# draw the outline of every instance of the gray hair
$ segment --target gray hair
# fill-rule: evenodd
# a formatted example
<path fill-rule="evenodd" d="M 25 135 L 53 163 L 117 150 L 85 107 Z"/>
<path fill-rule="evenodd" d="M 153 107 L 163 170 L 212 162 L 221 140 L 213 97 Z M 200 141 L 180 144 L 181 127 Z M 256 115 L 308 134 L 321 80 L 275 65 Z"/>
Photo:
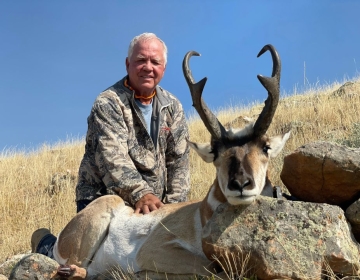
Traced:
<path fill-rule="evenodd" d="M 140 42 L 152 39 L 156 39 L 163 45 L 164 53 L 163 52 L 164 60 L 164 65 L 168 64 L 167 63 L 167 47 L 164 42 L 153 33 L 143 33 L 137 36 L 136 36 L 131 40 L 128 51 L 128 58 L 130 59 L 131 56 L 133 52 L 134 46 L 139 42 Z"/>

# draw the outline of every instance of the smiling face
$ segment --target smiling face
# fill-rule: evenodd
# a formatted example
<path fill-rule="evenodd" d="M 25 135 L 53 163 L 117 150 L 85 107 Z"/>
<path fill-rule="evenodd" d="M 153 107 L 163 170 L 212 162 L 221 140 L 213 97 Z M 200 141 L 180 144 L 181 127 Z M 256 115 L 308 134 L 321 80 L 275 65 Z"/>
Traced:
<path fill-rule="evenodd" d="M 161 42 L 158 39 L 154 38 L 137 42 L 133 50 L 131 57 L 126 57 L 126 69 L 129 76 L 129 83 L 131 87 L 135 90 L 136 94 L 141 96 L 146 97 L 150 96 L 153 92 L 156 86 L 161 80 L 163 76 L 165 71 L 164 48 Z"/>

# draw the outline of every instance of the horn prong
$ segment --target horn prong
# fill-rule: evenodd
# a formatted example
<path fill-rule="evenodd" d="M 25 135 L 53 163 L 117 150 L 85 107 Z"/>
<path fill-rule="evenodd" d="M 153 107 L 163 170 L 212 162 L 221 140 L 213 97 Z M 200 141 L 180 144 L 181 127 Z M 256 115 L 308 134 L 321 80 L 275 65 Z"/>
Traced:
<path fill-rule="evenodd" d="M 264 46 L 260 51 L 257 57 L 259 57 L 267 51 L 270 51 L 272 58 L 273 64 L 272 75 L 271 77 L 267 77 L 260 75 L 257 76 L 260 82 L 268 92 L 268 96 L 265 102 L 265 105 L 257 120 L 254 125 L 254 137 L 258 137 L 265 134 L 270 125 L 276 110 L 278 104 L 280 92 L 280 81 L 281 65 L 281 61 L 279 56 L 276 50 L 273 46 L 269 44 Z"/>
<path fill-rule="evenodd" d="M 206 77 L 196 83 L 195 82 L 190 69 L 189 64 L 189 60 L 191 56 L 201 56 L 198 52 L 193 51 L 189 51 L 185 56 L 183 62 L 183 72 L 191 93 L 193 103 L 193 107 L 195 108 L 207 129 L 213 138 L 218 140 L 226 137 L 226 131 L 222 125 L 208 107 L 204 101 L 202 97 L 202 93 L 206 83 L 207 79 Z"/>

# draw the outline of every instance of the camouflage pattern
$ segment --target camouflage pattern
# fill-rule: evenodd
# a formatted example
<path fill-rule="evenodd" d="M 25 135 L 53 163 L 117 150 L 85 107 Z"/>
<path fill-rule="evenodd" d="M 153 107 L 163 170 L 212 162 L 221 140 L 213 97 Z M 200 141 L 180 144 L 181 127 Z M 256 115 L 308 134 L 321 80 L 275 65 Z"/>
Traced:
<path fill-rule="evenodd" d="M 131 205 L 135 205 L 138 200 L 146 194 L 152 193 L 165 203 L 186 201 L 189 190 L 189 148 L 186 140 L 188 136 L 188 129 L 182 107 L 179 101 L 170 93 L 158 86 L 156 88 L 156 95 L 153 100 L 153 111 L 151 121 L 151 136 L 147 131 L 145 122 L 141 112 L 134 100 L 134 92 L 123 85 L 127 76 L 100 94 L 95 101 L 88 119 L 88 129 L 86 139 L 85 153 L 79 169 L 79 179 L 76 189 L 76 200 L 93 200 L 104 194 L 118 194 Z"/>

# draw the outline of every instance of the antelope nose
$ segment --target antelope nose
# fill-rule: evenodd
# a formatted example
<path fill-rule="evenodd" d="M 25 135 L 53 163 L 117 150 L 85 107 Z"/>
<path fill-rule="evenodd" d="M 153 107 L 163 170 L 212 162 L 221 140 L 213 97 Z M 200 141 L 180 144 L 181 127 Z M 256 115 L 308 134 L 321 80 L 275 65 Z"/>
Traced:
<path fill-rule="evenodd" d="M 238 180 L 232 180 L 228 185 L 229 190 L 233 190 L 231 191 L 237 190 L 241 192 L 242 192 L 244 188 L 250 184 L 250 181 L 249 180 L 245 181 L 242 185 Z"/>

